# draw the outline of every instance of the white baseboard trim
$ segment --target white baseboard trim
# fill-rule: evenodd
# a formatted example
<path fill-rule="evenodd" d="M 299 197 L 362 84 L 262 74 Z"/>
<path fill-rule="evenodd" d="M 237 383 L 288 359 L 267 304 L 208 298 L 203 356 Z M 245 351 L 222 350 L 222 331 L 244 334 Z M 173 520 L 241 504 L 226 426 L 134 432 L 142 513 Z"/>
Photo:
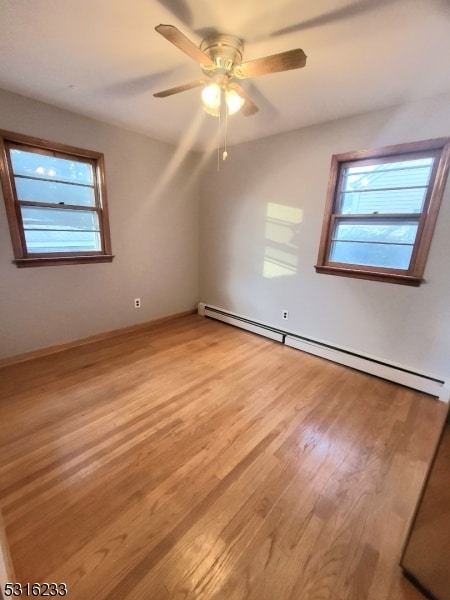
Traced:
<path fill-rule="evenodd" d="M 377 357 L 362 355 L 349 349 L 340 348 L 330 345 L 325 342 L 302 337 L 290 332 L 278 329 L 266 323 L 255 322 L 244 316 L 203 303 L 198 304 L 198 314 L 224 322 L 283 343 L 288 346 L 326 359 L 387 380 L 418 390 L 436 397 L 443 402 L 449 402 L 450 396 L 450 383 L 433 375 L 416 371 L 406 366 L 383 360 Z"/>

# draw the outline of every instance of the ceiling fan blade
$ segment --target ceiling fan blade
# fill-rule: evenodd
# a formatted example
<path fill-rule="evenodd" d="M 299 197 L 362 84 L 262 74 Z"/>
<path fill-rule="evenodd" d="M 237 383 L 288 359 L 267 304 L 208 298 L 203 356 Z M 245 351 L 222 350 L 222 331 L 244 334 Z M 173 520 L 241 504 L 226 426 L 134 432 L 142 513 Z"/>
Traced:
<path fill-rule="evenodd" d="M 175 26 L 169 25 L 161 24 L 155 27 L 156 31 L 186 54 L 188 56 L 201 65 L 210 67 L 214 67 L 215 63 L 198 47 L 179 30 Z"/>
<path fill-rule="evenodd" d="M 160 98 L 166 97 L 186 91 L 204 85 L 203 81 L 197 80 L 199 81 L 193 81 L 186 84 L 167 89 L 157 93 L 154 93 L 153 96 Z"/>
<path fill-rule="evenodd" d="M 236 82 L 229 83 L 228 89 L 234 89 L 245 101 L 243 105 L 240 110 L 244 116 L 251 116 L 260 110 L 258 107 L 248 95 L 242 86 Z"/>
<path fill-rule="evenodd" d="M 292 50 L 250 61 L 243 63 L 235 68 L 234 73 L 238 78 L 254 77 L 272 73 L 280 72 L 304 67 L 306 63 L 306 55 L 302 49 L 294 49 Z"/>

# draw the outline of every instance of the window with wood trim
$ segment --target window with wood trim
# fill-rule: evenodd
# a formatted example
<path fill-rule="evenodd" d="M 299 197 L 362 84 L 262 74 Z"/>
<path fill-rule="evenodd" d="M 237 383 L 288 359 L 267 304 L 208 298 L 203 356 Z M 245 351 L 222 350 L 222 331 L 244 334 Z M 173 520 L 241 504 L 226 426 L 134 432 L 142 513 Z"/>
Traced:
<path fill-rule="evenodd" d="M 103 154 L 0 130 L 1 170 L 1 181 L 12 242 L 15 262 L 19 267 L 96 262 L 110 262 L 112 258 L 108 218 Z"/>
<path fill-rule="evenodd" d="M 322 273 L 419 286 L 422 281 L 427 257 L 449 169 L 450 159 L 450 137 L 336 155 L 332 159 L 327 199 L 316 271 Z"/>

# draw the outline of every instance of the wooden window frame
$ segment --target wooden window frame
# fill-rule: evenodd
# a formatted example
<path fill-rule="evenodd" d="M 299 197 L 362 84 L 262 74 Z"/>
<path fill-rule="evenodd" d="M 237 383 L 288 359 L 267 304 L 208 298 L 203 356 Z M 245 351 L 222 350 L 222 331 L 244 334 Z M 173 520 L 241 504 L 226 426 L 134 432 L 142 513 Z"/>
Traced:
<path fill-rule="evenodd" d="M 113 260 L 110 235 L 105 176 L 104 157 L 101 153 L 12 132 L 0 130 L 0 176 L 14 256 L 13 262 L 18 267 L 24 267 L 47 266 L 109 262 Z M 26 202 L 27 206 L 37 206 L 48 208 L 90 211 L 98 213 L 101 245 L 100 251 L 52 252 L 28 252 L 21 213 L 21 204 L 17 197 L 14 180 L 14 175 L 9 153 L 9 149 L 21 149 L 52 156 L 84 162 L 92 165 L 94 176 L 94 186 L 95 206 L 81 208 L 77 205 L 66 205 L 62 206 L 38 202 L 34 203 Z"/>
<path fill-rule="evenodd" d="M 450 138 L 438 138 L 423 141 L 333 155 L 332 159 L 317 262 L 315 269 L 317 273 L 327 274 L 415 286 L 419 286 L 422 282 L 427 258 L 450 166 Z M 349 219 L 381 220 L 390 221 L 407 220 L 413 218 L 418 221 L 418 228 L 408 270 L 335 262 L 330 261 L 331 239 L 336 219 L 346 219 L 349 215 L 339 212 L 338 205 L 344 171 L 347 167 L 379 164 L 401 159 L 412 159 L 416 158 L 435 157 L 422 212 L 411 214 L 395 213 L 350 215 Z"/>

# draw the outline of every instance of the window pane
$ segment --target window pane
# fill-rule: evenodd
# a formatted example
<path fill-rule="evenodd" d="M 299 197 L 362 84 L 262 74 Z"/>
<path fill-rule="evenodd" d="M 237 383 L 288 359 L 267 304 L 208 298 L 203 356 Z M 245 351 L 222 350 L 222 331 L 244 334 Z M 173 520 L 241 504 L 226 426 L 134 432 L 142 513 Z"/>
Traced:
<path fill-rule="evenodd" d="M 10 154 L 14 174 L 18 174 L 31 177 L 51 179 L 62 181 L 66 181 L 92 185 L 94 181 L 92 165 L 88 163 L 79 161 L 44 155 L 36 152 L 15 149 L 11 149 Z"/>
<path fill-rule="evenodd" d="M 101 251 L 101 246 L 100 235 L 96 232 L 75 231 L 71 230 L 49 231 L 43 229 L 41 230 L 25 230 L 25 238 L 28 252 L 44 253 L 71 252 L 76 252 Z"/>
<path fill-rule="evenodd" d="M 355 174 L 362 177 L 373 174 L 378 174 L 383 171 L 395 172 L 399 172 L 406 169 L 419 169 L 423 167 L 431 168 L 434 161 L 434 157 L 423 158 L 408 160 L 400 160 L 378 164 L 366 164 L 356 167 L 356 166 L 347 168 L 346 170 L 350 175 Z"/>
<path fill-rule="evenodd" d="M 418 222 L 411 220 L 402 221 L 382 220 L 378 219 L 374 220 L 356 220 L 344 219 L 336 222 L 330 253 L 330 261 L 336 262 L 401 269 L 408 269 L 418 228 Z"/>
<path fill-rule="evenodd" d="M 341 241 L 336 241 L 331 243 L 331 252 L 330 261 L 350 264 L 389 268 L 401 269 L 405 270 L 409 268 L 413 247 L 408 245 L 388 245 L 354 242 Z"/>
<path fill-rule="evenodd" d="M 82 251 L 101 251 L 101 239 L 99 233 L 99 224 L 97 211 L 81 211 L 33 207 L 22 207 L 22 215 L 26 242 L 28 252 L 59 252 Z"/>
<path fill-rule="evenodd" d="M 98 215 L 96 211 L 90 211 L 33 207 L 21 207 L 24 229 L 62 229 L 95 230 L 99 230 Z"/>
<path fill-rule="evenodd" d="M 95 200 L 94 189 L 90 187 L 38 180 L 30 179 L 19 177 L 15 177 L 15 182 L 18 200 L 52 203 L 56 204 L 61 203 L 85 206 L 95 206 Z"/>
<path fill-rule="evenodd" d="M 335 228 L 333 234 L 333 239 L 341 241 L 366 241 L 384 243 L 400 243 L 413 244 L 417 235 L 418 222 L 414 220 L 393 220 L 375 218 L 373 219 L 340 219 L 336 221 Z"/>
<path fill-rule="evenodd" d="M 340 212 L 343 214 L 357 214 L 416 213 L 418 214 L 422 212 L 427 190 L 427 188 L 416 189 L 360 192 L 349 192 L 342 194 Z"/>
<path fill-rule="evenodd" d="M 375 212 L 384 213 L 390 213 L 405 212 L 410 213 L 422 211 L 434 161 L 433 157 L 413 160 L 345 168 L 343 177 L 339 212 L 346 213 L 362 214 Z"/>

